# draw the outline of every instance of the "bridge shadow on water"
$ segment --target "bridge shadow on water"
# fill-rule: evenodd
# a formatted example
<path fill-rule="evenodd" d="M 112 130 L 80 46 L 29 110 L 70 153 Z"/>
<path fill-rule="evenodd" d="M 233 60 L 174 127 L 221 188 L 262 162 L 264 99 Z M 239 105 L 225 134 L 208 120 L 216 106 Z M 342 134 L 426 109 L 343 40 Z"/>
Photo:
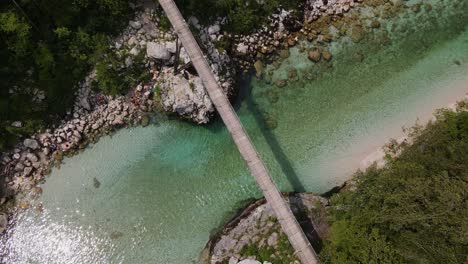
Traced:
<path fill-rule="evenodd" d="M 319 252 L 322 247 L 321 239 L 313 225 L 312 221 L 305 210 L 305 206 L 300 199 L 294 199 L 294 193 L 306 192 L 306 190 L 293 167 L 292 163 L 285 153 L 273 130 L 267 125 L 265 112 L 260 109 L 252 94 L 252 88 L 249 81 L 245 81 L 242 85 L 236 103 L 235 101 L 236 111 L 244 101 L 248 109 L 254 117 L 257 124 L 260 128 L 261 132 L 272 152 L 277 163 L 279 164 L 282 171 L 293 188 L 293 192 L 289 195 L 290 207 L 294 208 L 291 201 L 294 200 L 298 211 L 293 210 L 299 223 L 306 234 L 309 240 L 316 251 Z"/>

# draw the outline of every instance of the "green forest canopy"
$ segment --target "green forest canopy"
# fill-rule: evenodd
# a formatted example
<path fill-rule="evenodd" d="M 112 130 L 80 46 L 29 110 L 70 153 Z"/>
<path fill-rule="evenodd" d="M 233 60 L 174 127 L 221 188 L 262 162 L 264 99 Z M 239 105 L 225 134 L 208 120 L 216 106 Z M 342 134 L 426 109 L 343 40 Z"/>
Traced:
<path fill-rule="evenodd" d="M 0 91 L 0 150 L 9 143 L 14 141 L 19 135 L 27 135 L 64 113 L 66 109 L 72 107 L 74 88 L 96 62 L 100 61 L 108 49 L 110 37 L 121 31 L 127 24 L 132 13 L 127 0 L 75 0 L 71 1 L 53 0 L 2 0 L 0 4 L 0 78 L 1 82 Z M 31 93 L 35 89 L 44 91 L 47 96 L 41 104 L 33 103 Z M 15 120 L 21 120 L 25 125 L 21 128 L 10 127 L 10 123 Z M 9 91 L 13 89 L 14 93 Z"/>

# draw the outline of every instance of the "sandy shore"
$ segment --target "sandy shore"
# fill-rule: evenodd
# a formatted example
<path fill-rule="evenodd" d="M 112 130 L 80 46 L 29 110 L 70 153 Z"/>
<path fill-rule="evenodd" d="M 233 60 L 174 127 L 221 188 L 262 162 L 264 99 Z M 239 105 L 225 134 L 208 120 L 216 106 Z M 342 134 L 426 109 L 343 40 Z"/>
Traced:
<path fill-rule="evenodd" d="M 434 114 L 436 110 L 442 108 L 455 109 L 456 103 L 463 100 L 468 100 L 468 68 L 467 73 L 463 78 L 454 80 L 449 83 L 445 83 L 448 92 L 437 97 L 429 104 L 424 106 L 420 111 L 409 115 L 405 123 L 397 124 L 389 124 L 384 136 L 380 135 L 359 141 L 360 145 L 356 144 L 351 149 L 348 155 L 341 160 L 346 167 L 346 176 L 345 180 L 349 179 L 357 169 L 363 170 L 367 168 L 375 162 L 379 165 L 384 165 L 384 155 L 383 146 L 392 139 L 396 139 L 399 143 L 409 138 L 404 129 L 414 126 L 415 124 L 424 125 L 435 118 Z"/>

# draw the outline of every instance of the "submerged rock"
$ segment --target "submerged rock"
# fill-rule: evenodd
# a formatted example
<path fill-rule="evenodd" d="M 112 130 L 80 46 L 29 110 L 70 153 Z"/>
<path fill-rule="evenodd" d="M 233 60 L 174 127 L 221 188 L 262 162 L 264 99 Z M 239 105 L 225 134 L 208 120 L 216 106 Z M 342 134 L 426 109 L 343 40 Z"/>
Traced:
<path fill-rule="evenodd" d="M 321 57 L 321 54 L 319 49 L 316 49 L 309 51 L 308 56 L 308 58 L 312 61 L 316 63 L 320 61 Z"/>
<path fill-rule="evenodd" d="M 275 83 L 277 87 L 281 88 L 286 86 L 287 85 L 287 81 L 282 79 L 280 79 L 275 82 Z"/>
<path fill-rule="evenodd" d="M 361 41 L 364 37 L 365 36 L 365 32 L 364 28 L 360 25 L 354 25 L 349 32 L 349 36 L 353 42 L 357 43 Z"/>
<path fill-rule="evenodd" d="M 381 24 L 378 20 L 373 20 L 370 25 L 372 28 L 380 28 Z"/>
<path fill-rule="evenodd" d="M 258 60 L 254 63 L 254 67 L 256 72 L 256 77 L 260 79 L 262 77 L 263 73 L 263 69 L 264 67 L 262 61 Z"/>
<path fill-rule="evenodd" d="M 330 61 L 332 58 L 332 54 L 328 51 L 323 51 L 322 54 L 323 59 L 326 61 Z"/>
<path fill-rule="evenodd" d="M 95 188 L 99 188 L 101 184 L 99 180 L 95 177 L 93 179 L 93 185 Z"/>
<path fill-rule="evenodd" d="M 140 121 L 142 127 L 145 127 L 149 125 L 150 121 L 150 120 L 149 116 L 145 115 L 143 117 L 142 115 L 141 123 Z"/>
<path fill-rule="evenodd" d="M 123 233 L 119 231 L 114 231 L 110 234 L 110 238 L 113 240 L 121 238 L 123 235 Z"/>
<path fill-rule="evenodd" d="M 283 58 L 284 59 L 289 57 L 290 55 L 290 54 L 289 50 L 285 49 L 286 50 L 281 50 L 279 53 L 280 58 Z"/>

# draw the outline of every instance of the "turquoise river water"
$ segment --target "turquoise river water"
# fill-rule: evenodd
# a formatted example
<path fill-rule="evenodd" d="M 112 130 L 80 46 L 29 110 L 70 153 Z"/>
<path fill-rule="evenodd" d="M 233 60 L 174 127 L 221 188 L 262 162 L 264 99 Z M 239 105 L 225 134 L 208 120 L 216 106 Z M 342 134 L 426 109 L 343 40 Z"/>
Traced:
<path fill-rule="evenodd" d="M 219 120 L 207 126 L 196 126 L 183 121 L 159 119 L 156 124 L 143 128 L 124 129 L 109 137 L 105 137 L 81 154 L 65 160 L 60 169 L 55 169 L 43 186 L 42 203 L 45 211 L 39 213 L 32 209 L 19 214 L 15 225 L 0 242 L 1 263 L 167 263 L 172 264 L 197 263 L 199 254 L 213 230 L 221 226 L 246 199 L 260 197 L 260 192 L 243 163 L 227 131 Z M 315 66 L 298 48 L 291 49 L 291 56 L 278 67 L 268 66 L 267 71 L 272 71 L 266 81 L 252 80 L 248 85 L 246 95 L 238 103 L 237 112 L 281 191 L 308 191 L 322 193 L 343 182 L 360 166 L 360 162 L 390 138 L 401 136 L 401 126 L 412 126 L 418 117 L 424 119 L 434 110 L 463 97 L 468 91 L 468 36 L 465 4 L 460 1 L 451 3 L 435 1 L 432 11 L 422 10 L 416 15 L 411 12 L 386 21 L 359 44 L 354 44 L 345 38 L 330 45 L 334 57 L 329 68 L 325 62 Z M 294 67 L 297 71 L 297 80 L 289 81 L 287 86 L 278 89 L 273 83 L 278 79 L 286 78 Z M 383 31 L 391 42 L 378 43 Z M 101 183 L 98 189 L 94 185 L 94 177 Z M 365 17 L 366 10 L 361 10 L 364 23 L 368 22 Z"/>

